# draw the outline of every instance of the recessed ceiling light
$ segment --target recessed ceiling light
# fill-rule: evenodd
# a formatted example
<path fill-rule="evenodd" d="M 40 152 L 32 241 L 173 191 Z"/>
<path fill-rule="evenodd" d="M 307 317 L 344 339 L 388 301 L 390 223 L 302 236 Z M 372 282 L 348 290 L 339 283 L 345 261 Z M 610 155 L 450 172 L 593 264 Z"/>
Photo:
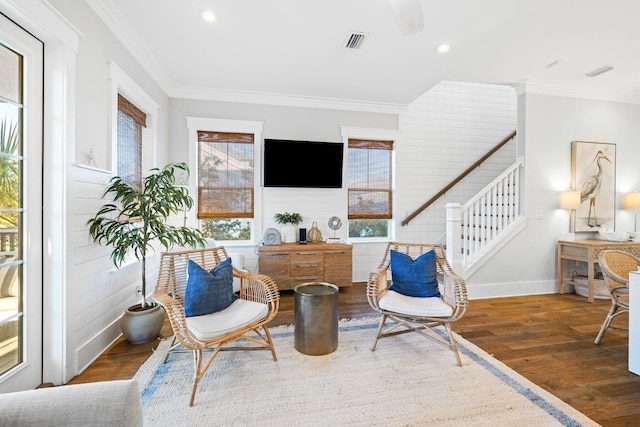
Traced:
<path fill-rule="evenodd" d="M 451 47 L 449 44 L 444 43 L 439 45 L 436 48 L 436 52 L 441 54 L 445 53 L 449 51 Z"/>
<path fill-rule="evenodd" d="M 205 21 L 213 23 L 214 22 L 216 22 L 216 18 L 215 14 L 211 11 L 204 11 L 201 16 Z"/>

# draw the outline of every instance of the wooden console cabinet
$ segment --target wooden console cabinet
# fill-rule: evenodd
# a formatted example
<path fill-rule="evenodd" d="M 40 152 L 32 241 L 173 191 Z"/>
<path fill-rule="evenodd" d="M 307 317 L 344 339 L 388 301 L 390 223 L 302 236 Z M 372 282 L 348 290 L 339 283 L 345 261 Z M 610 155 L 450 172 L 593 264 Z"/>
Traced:
<path fill-rule="evenodd" d="M 305 244 L 291 243 L 293 244 L 267 245 L 260 246 L 258 250 L 258 265 L 259 273 L 271 277 L 277 284 L 280 290 L 292 289 L 300 283 L 309 282 L 327 282 L 342 287 L 352 285 L 352 245 L 340 243 L 311 243 Z"/>

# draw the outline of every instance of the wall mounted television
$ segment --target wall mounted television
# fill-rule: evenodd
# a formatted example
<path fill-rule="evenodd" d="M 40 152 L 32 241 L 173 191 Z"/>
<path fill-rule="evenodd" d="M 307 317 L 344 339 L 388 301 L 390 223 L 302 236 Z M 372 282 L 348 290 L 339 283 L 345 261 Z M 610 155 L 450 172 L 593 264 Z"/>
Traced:
<path fill-rule="evenodd" d="M 264 139 L 263 171 L 263 187 L 270 187 L 334 188 L 342 188 L 343 154 L 343 143 L 292 140 L 282 139 Z"/>

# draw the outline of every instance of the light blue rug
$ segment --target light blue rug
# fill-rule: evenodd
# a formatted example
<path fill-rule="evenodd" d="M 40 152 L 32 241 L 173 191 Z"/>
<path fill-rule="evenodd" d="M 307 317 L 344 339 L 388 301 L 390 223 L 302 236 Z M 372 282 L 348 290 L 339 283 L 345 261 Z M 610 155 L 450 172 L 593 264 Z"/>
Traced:
<path fill-rule="evenodd" d="M 375 352 L 370 350 L 377 329 L 377 318 L 340 322 L 339 345 L 335 352 L 322 356 L 307 356 L 294 349 L 293 326 L 272 328 L 278 360 L 274 362 L 269 351 L 237 352 L 224 352 L 220 354 L 200 383 L 193 408 L 188 405 L 193 375 L 193 362 L 191 353 L 171 354 L 167 363 L 163 363 L 168 346 L 164 341 L 136 375 L 141 387 L 146 424 L 156 426 L 168 425 L 211 426 L 415 426 L 598 426 L 584 415 L 526 379 L 471 343 L 456 336 L 464 366 L 459 367 L 452 352 L 416 334 L 398 336 L 380 341 Z"/>

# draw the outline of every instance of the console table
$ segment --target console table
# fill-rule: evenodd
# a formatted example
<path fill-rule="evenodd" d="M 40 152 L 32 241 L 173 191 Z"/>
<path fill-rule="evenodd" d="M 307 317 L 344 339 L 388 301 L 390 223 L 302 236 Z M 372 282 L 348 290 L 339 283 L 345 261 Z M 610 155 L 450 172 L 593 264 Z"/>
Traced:
<path fill-rule="evenodd" d="M 588 286 L 588 302 L 594 302 L 594 268 L 598 261 L 598 255 L 601 251 L 613 249 L 626 251 L 636 256 L 640 256 L 640 242 L 614 242 L 602 240 L 577 240 L 575 241 L 559 241 L 557 251 L 557 292 L 562 295 L 565 285 L 574 283 L 571 279 L 571 271 L 576 270 L 567 268 L 566 263 L 572 261 L 586 263 L 587 268 Z"/>
<path fill-rule="evenodd" d="M 309 282 L 327 282 L 342 287 L 352 285 L 352 245 L 340 243 L 309 243 L 305 244 L 291 243 L 290 244 L 268 245 L 260 246 L 258 250 L 258 269 L 260 274 L 264 274 L 272 278 L 281 290 L 289 290 L 302 283 Z"/>

